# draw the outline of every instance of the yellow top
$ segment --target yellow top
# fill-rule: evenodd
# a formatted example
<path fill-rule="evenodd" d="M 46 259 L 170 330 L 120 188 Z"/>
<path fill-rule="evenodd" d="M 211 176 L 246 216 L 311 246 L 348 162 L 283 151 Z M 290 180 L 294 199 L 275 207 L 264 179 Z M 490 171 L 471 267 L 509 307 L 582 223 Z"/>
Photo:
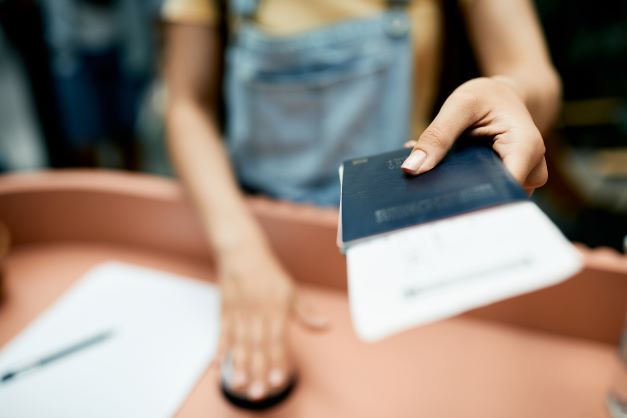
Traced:
<path fill-rule="evenodd" d="M 263 30 L 275 35 L 291 35 L 347 19 L 371 17 L 386 9 L 386 0 L 262 0 L 257 15 L 256 22 Z M 414 60 L 414 109 L 413 128 L 414 134 L 419 134 L 426 125 L 431 109 L 435 94 L 439 64 L 441 36 L 441 8 L 438 0 L 413 0 L 407 10 L 412 22 L 412 35 L 415 53 Z M 165 0 L 162 15 L 165 20 L 172 23 L 201 24 L 211 25 L 216 22 L 215 0 Z"/>

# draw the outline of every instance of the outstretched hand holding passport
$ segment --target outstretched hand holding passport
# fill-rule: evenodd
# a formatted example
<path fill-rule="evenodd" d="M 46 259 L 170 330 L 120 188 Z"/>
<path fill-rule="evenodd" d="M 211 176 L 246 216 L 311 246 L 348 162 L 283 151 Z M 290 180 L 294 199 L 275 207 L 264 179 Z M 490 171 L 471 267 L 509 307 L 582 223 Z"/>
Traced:
<path fill-rule="evenodd" d="M 347 256 L 350 306 L 356 332 L 363 340 L 374 341 L 414 326 L 445 318 L 490 303 L 557 283 L 574 274 L 582 265 L 577 252 L 511 176 L 491 148 L 477 143 L 463 145 L 461 141 L 434 170 L 414 177 L 405 175 L 400 167 L 411 150 L 404 149 L 374 156 L 347 160 L 340 169 L 342 184 L 339 241 Z"/>

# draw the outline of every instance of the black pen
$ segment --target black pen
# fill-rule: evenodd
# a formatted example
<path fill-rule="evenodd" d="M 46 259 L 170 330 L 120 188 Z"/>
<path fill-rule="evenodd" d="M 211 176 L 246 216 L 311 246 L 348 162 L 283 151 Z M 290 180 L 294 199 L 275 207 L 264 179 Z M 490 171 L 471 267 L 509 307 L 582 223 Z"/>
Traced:
<path fill-rule="evenodd" d="M 109 330 L 95 335 L 73 344 L 56 352 L 43 357 L 24 366 L 5 372 L 1 377 L 0 382 L 5 383 L 25 373 L 44 366 L 55 361 L 74 353 L 93 345 L 101 342 L 109 338 L 113 335 L 113 331 Z"/>

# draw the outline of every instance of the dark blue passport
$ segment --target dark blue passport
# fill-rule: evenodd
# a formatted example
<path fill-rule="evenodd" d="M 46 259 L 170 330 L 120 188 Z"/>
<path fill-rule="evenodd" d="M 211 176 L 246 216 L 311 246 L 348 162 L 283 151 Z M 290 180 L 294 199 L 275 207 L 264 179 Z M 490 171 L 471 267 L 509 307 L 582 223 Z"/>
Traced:
<path fill-rule="evenodd" d="M 404 149 L 373 156 L 348 160 L 343 163 L 341 215 L 342 242 L 345 247 L 355 241 L 394 230 L 429 222 L 485 208 L 528 199 L 527 194 L 509 173 L 488 144 L 470 143 L 471 139 L 457 141 L 469 144 L 455 147 L 433 170 L 417 176 L 409 176 L 403 173 L 400 166 L 412 150 Z"/>

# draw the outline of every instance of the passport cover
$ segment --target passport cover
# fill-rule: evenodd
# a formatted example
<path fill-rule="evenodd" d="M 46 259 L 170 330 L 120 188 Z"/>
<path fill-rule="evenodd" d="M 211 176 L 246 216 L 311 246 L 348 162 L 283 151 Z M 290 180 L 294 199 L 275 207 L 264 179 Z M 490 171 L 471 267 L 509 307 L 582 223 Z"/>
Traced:
<path fill-rule="evenodd" d="M 341 232 L 343 245 L 347 246 L 355 241 L 376 235 L 485 208 L 528 199 L 527 194 L 505 168 L 490 146 L 473 139 L 466 139 L 470 144 L 456 146 L 432 171 L 415 176 L 406 175 L 400 167 L 412 149 L 403 149 L 373 156 L 348 160 L 343 163 L 341 207 Z M 464 142 L 463 137 L 458 144 Z"/>

